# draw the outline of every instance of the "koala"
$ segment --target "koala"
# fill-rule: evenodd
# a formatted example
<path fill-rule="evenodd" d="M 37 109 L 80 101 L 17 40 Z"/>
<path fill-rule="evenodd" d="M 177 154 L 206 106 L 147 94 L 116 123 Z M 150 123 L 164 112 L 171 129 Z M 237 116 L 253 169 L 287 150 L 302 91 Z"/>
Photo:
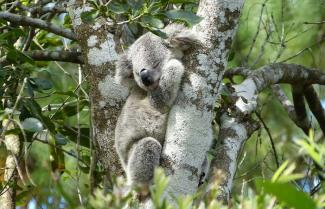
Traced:
<path fill-rule="evenodd" d="M 146 33 L 140 37 L 131 45 L 127 51 L 120 56 L 116 64 L 116 72 L 115 76 L 116 82 L 128 87 L 130 91 L 129 95 L 118 119 L 115 131 L 115 145 L 123 167 L 126 173 L 128 184 L 133 185 L 141 185 L 148 186 L 152 181 L 154 170 L 159 164 L 166 131 L 168 114 L 178 93 L 184 72 L 184 66 L 181 61 L 184 51 L 195 45 L 199 44 L 199 39 L 188 29 L 184 26 L 179 24 L 171 24 L 162 31 L 168 36 L 164 39 L 150 32 Z"/>

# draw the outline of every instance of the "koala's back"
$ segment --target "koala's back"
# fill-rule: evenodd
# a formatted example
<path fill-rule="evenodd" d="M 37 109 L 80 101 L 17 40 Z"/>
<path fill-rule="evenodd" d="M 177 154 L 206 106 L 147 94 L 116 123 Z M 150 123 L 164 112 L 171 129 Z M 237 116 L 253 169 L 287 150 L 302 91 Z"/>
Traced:
<path fill-rule="evenodd" d="M 122 164 L 126 165 L 127 163 L 128 156 L 133 144 L 145 137 L 152 137 L 158 140 L 162 145 L 164 140 L 165 136 L 168 112 L 162 112 L 158 110 L 151 105 L 146 92 L 138 88 L 133 89 L 124 106 L 117 122 L 117 126 L 115 134 L 117 151 L 122 159 Z"/>

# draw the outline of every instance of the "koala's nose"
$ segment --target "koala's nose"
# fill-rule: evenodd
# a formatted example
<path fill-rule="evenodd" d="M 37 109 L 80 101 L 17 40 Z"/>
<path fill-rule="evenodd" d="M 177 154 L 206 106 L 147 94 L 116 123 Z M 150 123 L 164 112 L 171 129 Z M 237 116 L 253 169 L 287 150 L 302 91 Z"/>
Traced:
<path fill-rule="evenodd" d="M 154 79 L 153 78 L 150 74 L 149 70 L 145 69 L 142 69 L 140 72 L 140 77 L 142 81 L 142 82 L 145 86 L 149 86 L 153 84 L 154 83 Z"/>

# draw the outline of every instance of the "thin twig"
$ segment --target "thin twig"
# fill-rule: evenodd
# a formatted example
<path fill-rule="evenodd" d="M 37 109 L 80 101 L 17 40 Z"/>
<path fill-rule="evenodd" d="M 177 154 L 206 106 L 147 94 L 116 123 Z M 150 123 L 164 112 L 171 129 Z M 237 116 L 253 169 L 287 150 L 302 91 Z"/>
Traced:
<path fill-rule="evenodd" d="M 325 21 L 320 21 L 318 22 L 305 22 L 302 24 L 325 24 Z"/>
<path fill-rule="evenodd" d="M 320 100 L 315 90 L 311 84 L 310 86 L 306 87 L 303 92 L 310 109 L 313 114 L 317 120 L 324 135 L 325 135 L 325 112 Z"/>
<path fill-rule="evenodd" d="M 311 50 L 309 49 L 317 45 L 318 45 L 324 41 L 325 39 L 325 38 L 322 38 L 322 39 L 311 45 L 310 46 L 303 49 L 299 51 L 295 54 L 291 56 L 280 61 L 281 62 L 286 62 L 298 56 L 307 50 Z"/>
<path fill-rule="evenodd" d="M 270 132 L 270 130 L 259 113 L 256 110 L 255 113 L 258 118 L 261 122 L 267 133 L 269 137 L 271 144 L 274 156 L 277 168 L 279 168 L 280 164 L 278 159 L 278 155 L 275 147 L 274 141 Z"/>
<path fill-rule="evenodd" d="M 248 61 L 255 44 L 260 31 L 260 27 L 262 20 L 264 9 L 268 0 L 264 0 L 264 3 L 263 1 L 262 5 L 259 18 L 256 30 L 256 32 L 253 38 L 252 43 L 250 46 L 249 50 L 245 58 L 244 57 L 243 65 L 246 65 Z"/>
<path fill-rule="evenodd" d="M 84 207 L 83 199 L 81 193 L 79 184 L 80 176 L 80 169 L 78 159 L 80 159 L 80 137 L 81 139 L 80 124 L 80 89 L 78 89 L 76 93 L 78 97 L 77 98 L 77 132 L 78 130 L 77 137 L 76 149 L 77 155 L 77 162 L 76 166 L 77 174 L 76 172 L 77 190 L 78 196 L 80 204 Z M 78 85 L 80 86 L 82 83 L 82 76 L 81 67 L 79 64 L 78 69 Z"/>
<path fill-rule="evenodd" d="M 34 138 L 33 141 L 37 141 L 51 146 L 63 152 L 72 157 L 76 159 L 80 162 L 82 163 L 87 167 L 89 167 L 89 165 L 84 161 L 80 158 L 78 160 L 77 156 L 70 152 L 64 149 L 57 145 L 50 143 L 46 140 L 42 140 L 37 138 Z"/>

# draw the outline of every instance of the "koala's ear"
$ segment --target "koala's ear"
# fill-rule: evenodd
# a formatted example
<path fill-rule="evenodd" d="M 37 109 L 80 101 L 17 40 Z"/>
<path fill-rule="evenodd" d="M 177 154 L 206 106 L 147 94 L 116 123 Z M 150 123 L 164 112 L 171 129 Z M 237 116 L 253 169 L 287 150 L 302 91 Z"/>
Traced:
<path fill-rule="evenodd" d="M 121 54 L 116 62 L 116 67 L 115 78 L 116 82 L 128 87 L 130 87 L 133 85 L 134 81 L 132 68 L 132 64 L 130 60 L 128 58 L 126 53 Z"/>
<path fill-rule="evenodd" d="M 171 48 L 173 48 L 184 51 L 185 50 L 189 49 L 191 47 L 199 45 L 201 43 L 197 35 L 190 29 L 181 24 L 169 24 L 163 31 L 167 34 L 168 38 L 165 41 L 166 45 Z"/>

